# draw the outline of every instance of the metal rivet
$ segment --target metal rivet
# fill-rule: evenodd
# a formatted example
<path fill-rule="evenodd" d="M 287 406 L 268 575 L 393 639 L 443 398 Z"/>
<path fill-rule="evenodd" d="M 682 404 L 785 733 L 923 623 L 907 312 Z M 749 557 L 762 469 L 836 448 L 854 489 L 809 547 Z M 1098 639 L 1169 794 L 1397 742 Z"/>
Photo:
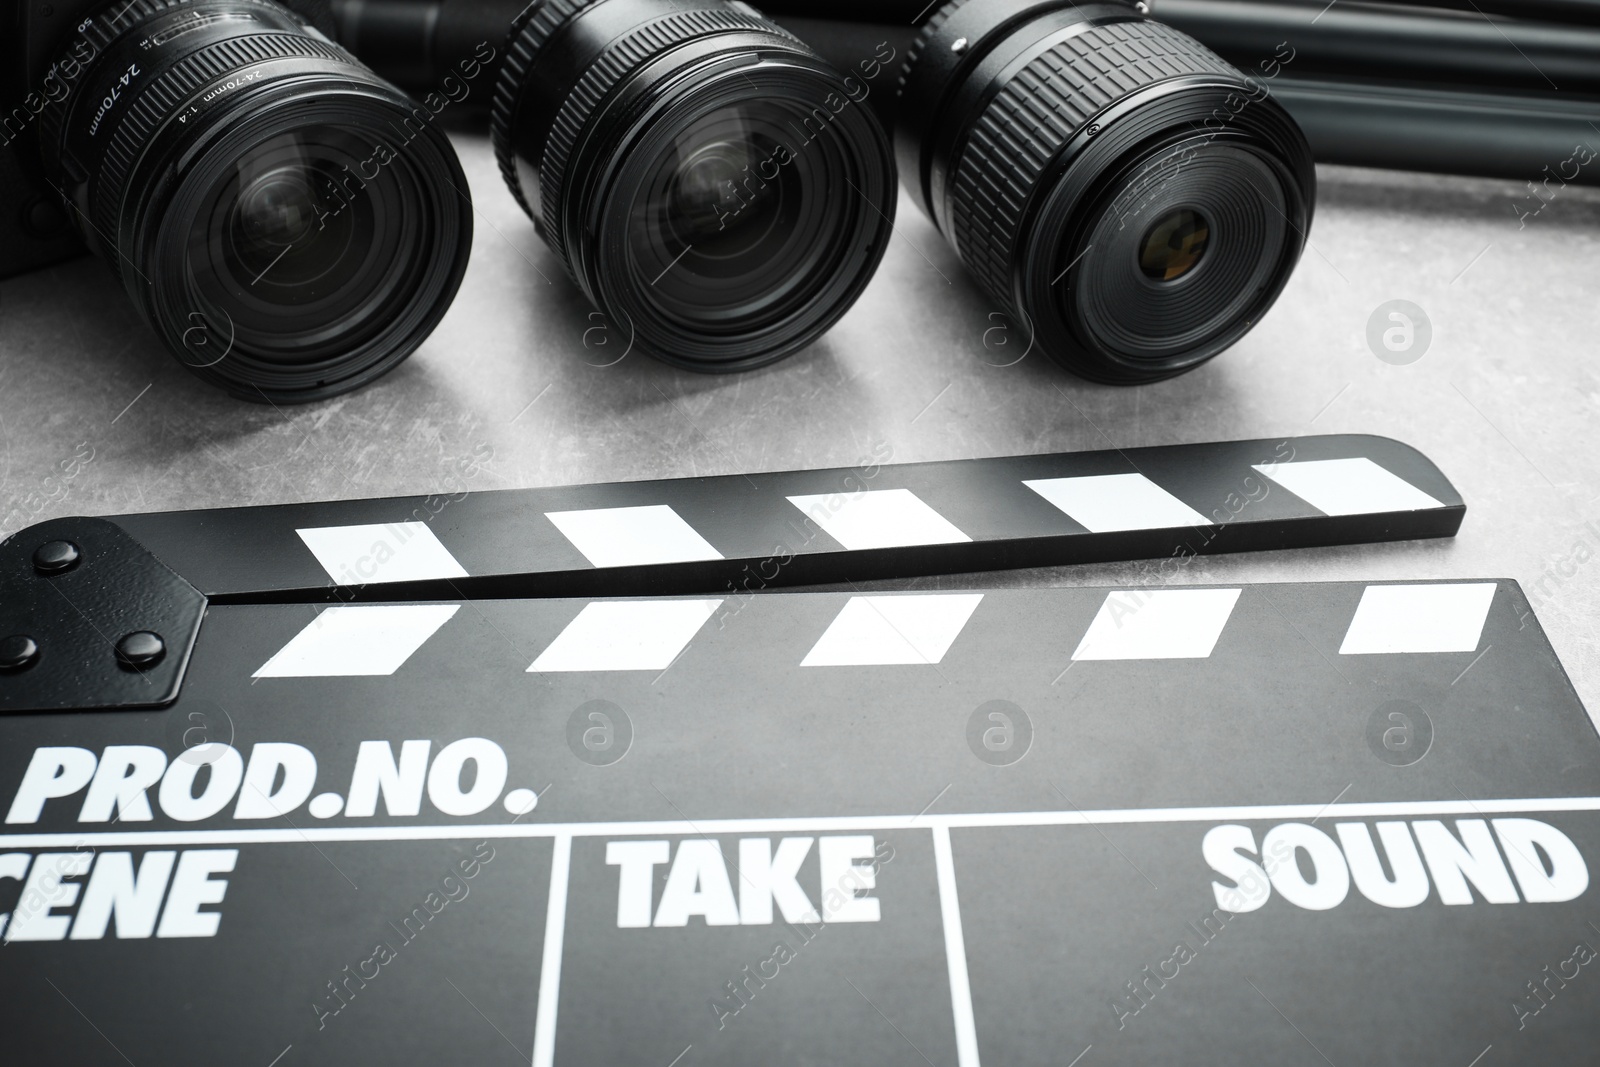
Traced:
<path fill-rule="evenodd" d="M 970 44 L 967 38 L 962 37 L 953 42 L 951 46 L 951 52 L 958 55 L 965 52 Z"/>
<path fill-rule="evenodd" d="M 72 569 L 82 561 L 82 553 L 78 546 L 70 541 L 57 540 L 42 544 L 36 550 L 33 556 L 33 566 L 40 575 L 52 576 L 64 573 Z"/>
<path fill-rule="evenodd" d="M 19 671 L 30 667 L 38 660 L 40 651 L 38 644 L 31 636 L 21 634 L 0 638 L 0 671 Z"/>
<path fill-rule="evenodd" d="M 127 667 L 142 668 L 154 665 L 164 657 L 166 650 L 163 639 L 158 634 L 147 631 L 138 631 L 125 636 L 116 644 L 116 654 L 119 661 Z"/>

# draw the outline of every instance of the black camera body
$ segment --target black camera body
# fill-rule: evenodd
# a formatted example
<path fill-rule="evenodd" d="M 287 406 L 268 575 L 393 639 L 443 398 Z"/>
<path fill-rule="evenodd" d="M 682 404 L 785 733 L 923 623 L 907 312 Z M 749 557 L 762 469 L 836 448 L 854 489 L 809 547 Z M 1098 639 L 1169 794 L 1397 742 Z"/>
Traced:
<path fill-rule="evenodd" d="M 37 128 L 40 115 L 52 101 L 62 100 L 83 72 L 84 62 L 92 57 L 89 44 L 57 62 L 56 54 L 76 26 L 95 5 L 91 2 L 54 4 L 36 0 L 11 0 L 0 40 L 0 71 L 6 72 L 0 86 L 0 209 L 0 278 L 12 276 L 84 253 L 84 246 L 68 223 L 58 197 L 39 174 Z"/>
<path fill-rule="evenodd" d="M 60 193 L 51 188 L 40 169 L 38 131 L 42 113 L 53 103 L 60 103 L 76 85 L 97 53 L 94 43 L 77 32 L 87 18 L 112 5 L 112 0 L 8 0 L 0 22 L 0 280 L 85 254 L 86 247 L 68 220 Z M 328 0 L 280 0 L 283 6 L 301 16 L 307 26 L 331 38 L 333 27 Z"/>

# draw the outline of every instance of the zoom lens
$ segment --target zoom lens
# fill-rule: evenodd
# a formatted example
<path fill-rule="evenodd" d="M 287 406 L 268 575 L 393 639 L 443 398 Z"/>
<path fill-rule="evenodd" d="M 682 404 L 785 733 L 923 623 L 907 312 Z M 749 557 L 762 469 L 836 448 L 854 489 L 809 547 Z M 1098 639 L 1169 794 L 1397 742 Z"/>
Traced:
<path fill-rule="evenodd" d="M 896 147 L 904 182 L 988 293 L 1022 323 L 1037 346 L 1081 377 L 1121 385 L 1170 377 L 1207 361 L 1243 336 L 1277 299 L 1303 249 L 1314 200 L 1316 173 L 1301 131 L 1260 85 L 1185 35 L 1119 3 L 1072 3 L 1067 0 L 953 0 L 932 16 L 913 47 L 903 75 Z"/>
<path fill-rule="evenodd" d="M 464 175 L 430 108 L 411 101 L 284 8 L 265 0 L 133 0 L 86 22 L 79 31 L 96 56 L 76 90 L 45 114 L 42 138 L 47 176 L 68 198 L 85 241 L 110 264 L 147 321 L 191 372 L 243 399 L 276 403 L 310 401 L 361 387 L 400 364 L 432 331 L 457 291 L 470 250 L 472 219 Z"/>
<path fill-rule="evenodd" d="M 701 371 L 737 371 L 775 362 L 811 342 L 842 316 L 870 280 L 891 233 L 895 200 L 893 155 L 886 134 L 864 101 L 867 83 L 840 75 L 789 34 L 742 4 L 710 0 L 542 0 L 531 5 L 512 27 L 492 114 L 494 144 L 508 185 L 585 294 L 641 350 L 676 366 Z"/>

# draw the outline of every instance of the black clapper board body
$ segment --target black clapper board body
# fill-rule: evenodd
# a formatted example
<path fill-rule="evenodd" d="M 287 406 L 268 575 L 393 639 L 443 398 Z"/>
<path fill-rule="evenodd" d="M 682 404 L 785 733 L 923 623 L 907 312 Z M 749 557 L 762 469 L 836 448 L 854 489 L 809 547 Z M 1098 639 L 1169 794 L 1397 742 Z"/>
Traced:
<path fill-rule="evenodd" d="M 262 554 L 255 581 L 229 584 L 216 531 L 289 529 L 315 567 L 334 559 L 317 526 L 261 508 L 244 524 L 228 512 L 119 520 L 114 525 L 208 601 L 194 641 L 147 670 L 94 679 L 99 649 L 83 650 L 86 702 L 24 708 L 30 674 L 57 657 L 55 616 L 0 600 L 7 624 L 39 623 L 39 659 L 0 678 L 1 717 L 0 998 L 18 1062 L 343 1064 L 882 1063 L 1411 1063 L 1588 1062 L 1600 998 L 1589 866 L 1600 851 L 1600 744 L 1516 583 L 1473 581 L 890 593 L 730 591 L 718 585 L 648 597 L 415 595 L 487 578 L 463 526 L 435 537 L 465 575 L 440 575 L 437 553 L 404 556 L 409 596 L 389 597 L 374 583 L 326 593 L 282 546 Z M 1261 477 L 1332 519 L 1330 479 L 1273 465 Z M 544 519 L 605 560 L 637 542 L 571 518 Z M 134 552 L 88 523 L 80 568 L 36 583 L 93 577 L 98 553 Z M 55 520 L 0 549 L 6 568 L 68 529 Z M 1096 485 L 1047 488 L 1089 518 Z M 159 689 L 176 673 L 176 700 L 139 708 L 139 679 Z M 1408 485 L 1459 509 L 1448 484 Z M 826 551 L 841 566 L 858 558 L 838 542 Z M 483 517 L 490 541 L 518 540 Z"/>

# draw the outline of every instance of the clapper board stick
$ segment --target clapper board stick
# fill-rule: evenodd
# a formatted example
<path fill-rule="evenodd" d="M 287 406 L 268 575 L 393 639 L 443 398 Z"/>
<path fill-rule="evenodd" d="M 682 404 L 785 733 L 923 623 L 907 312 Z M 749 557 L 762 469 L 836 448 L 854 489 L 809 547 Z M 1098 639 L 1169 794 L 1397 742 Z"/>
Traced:
<path fill-rule="evenodd" d="M 0 709 L 162 706 L 175 698 L 206 607 L 254 603 L 456 602 L 517 597 L 691 595 L 744 597 L 782 587 L 1155 557 L 1166 565 L 1200 554 L 1453 536 L 1463 520 L 1465 505 L 1444 475 L 1415 449 L 1384 437 L 1346 435 L 898 465 L 870 455 L 853 468 L 84 519 L 51 519 L 0 543 L 0 657 Z M 103 654 L 112 643 L 127 671 Z"/>
<path fill-rule="evenodd" d="M 885 464 L 888 449 L 849 468 L 118 517 L 113 521 L 215 603 L 319 600 L 480 599 L 513 596 L 629 595 L 736 592 L 778 587 L 1014 568 L 1453 536 L 1466 511 L 1458 492 L 1429 460 L 1410 446 L 1374 436 L 1341 435 L 897 465 Z"/>

